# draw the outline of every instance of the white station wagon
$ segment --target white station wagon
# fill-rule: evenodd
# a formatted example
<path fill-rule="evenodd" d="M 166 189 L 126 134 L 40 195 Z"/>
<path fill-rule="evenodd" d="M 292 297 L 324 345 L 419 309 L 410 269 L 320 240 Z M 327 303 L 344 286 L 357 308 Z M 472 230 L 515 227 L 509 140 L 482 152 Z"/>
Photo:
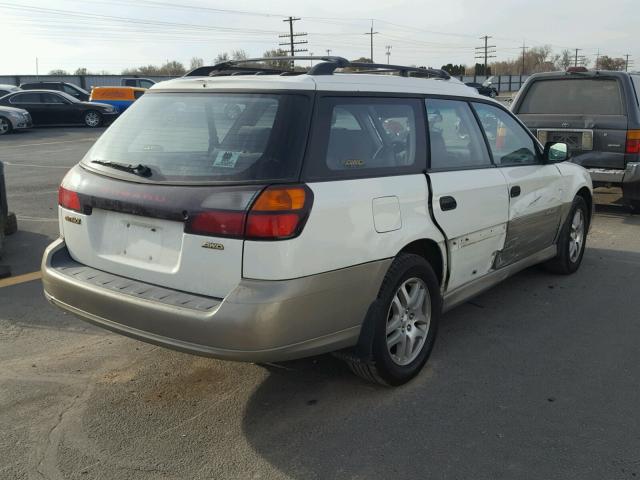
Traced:
<path fill-rule="evenodd" d="M 420 372 L 432 350 L 441 314 L 524 268 L 542 263 L 562 275 L 575 272 L 581 263 L 592 212 L 592 183 L 585 169 L 567 162 L 566 144 L 542 144 L 505 108 L 439 70 L 351 62 L 339 57 L 321 57 L 307 72 L 286 71 L 255 60 L 198 68 L 184 77 L 155 85 L 111 126 L 64 179 L 59 192 L 60 238 L 47 248 L 42 264 L 45 294 L 53 304 L 97 325 L 144 341 L 195 354 L 240 361 L 271 362 L 333 352 L 348 362 L 355 373 L 386 386 L 403 384 Z"/>

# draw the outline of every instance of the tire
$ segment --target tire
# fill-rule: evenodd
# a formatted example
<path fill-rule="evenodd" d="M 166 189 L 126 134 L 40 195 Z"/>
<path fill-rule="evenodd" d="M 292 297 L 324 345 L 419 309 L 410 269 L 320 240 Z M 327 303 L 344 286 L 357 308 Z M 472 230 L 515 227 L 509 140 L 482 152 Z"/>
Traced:
<path fill-rule="evenodd" d="M 18 230 L 17 219 L 16 214 L 10 211 L 5 221 L 4 230 L 4 235 L 9 236 L 15 234 Z"/>
<path fill-rule="evenodd" d="M 5 117 L 1 116 L 0 117 L 0 136 L 6 134 L 10 133 L 13 129 L 13 127 L 11 121 Z"/>
<path fill-rule="evenodd" d="M 84 113 L 84 122 L 87 127 L 94 128 L 100 127 L 102 125 L 103 121 L 102 115 L 96 111 L 91 110 Z"/>
<path fill-rule="evenodd" d="M 589 226 L 590 221 L 589 210 L 585 201 L 581 196 L 575 197 L 570 211 L 560 233 L 557 244 L 558 250 L 557 256 L 544 264 L 545 268 L 554 273 L 566 275 L 571 274 L 577 271 L 581 263 L 584 254 Z M 579 215 L 582 218 L 581 223 L 578 219 Z"/>
<path fill-rule="evenodd" d="M 372 354 L 369 360 L 344 356 L 352 371 L 357 375 L 368 381 L 386 386 L 399 386 L 411 380 L 421 371 L 431 353 L 435 340 L 442 308 L 442 301 L 438 280 L 431 266 L 423 257 L 413 254 L 399 254 L 393 262 L 384 279 L 376 301 L 377 308 L 371 308 L 373 335 L 371 350 Z"/>

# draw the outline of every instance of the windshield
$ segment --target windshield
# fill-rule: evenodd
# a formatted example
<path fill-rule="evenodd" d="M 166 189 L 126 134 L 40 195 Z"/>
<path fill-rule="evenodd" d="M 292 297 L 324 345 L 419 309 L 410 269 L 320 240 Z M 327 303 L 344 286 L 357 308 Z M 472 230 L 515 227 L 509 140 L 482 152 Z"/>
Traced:
<path fill-rule="evenodd" d="M 162 93 L 146 94 L 134 103 L 101 137 L 82 162 L 113 176 L 114 171 L 91 161 L 110 162 L 145 166 L 150 169 L 149 182 L 241 182 L 292 181 L 297 179 L 305 145 L 310 113 L 310 102 L 308 97 L 301 95 L 245 93 Z"/>
<path fill-rule="evenodd" d="M 522 114 L 577 114 L 620 115 L 624 114 L 621 92 L 618 82 L 613 79 L 602 79 L 574 78 L 572 79 L 542 80 L 534 82 L 526 93 L 518 112 Z"/>

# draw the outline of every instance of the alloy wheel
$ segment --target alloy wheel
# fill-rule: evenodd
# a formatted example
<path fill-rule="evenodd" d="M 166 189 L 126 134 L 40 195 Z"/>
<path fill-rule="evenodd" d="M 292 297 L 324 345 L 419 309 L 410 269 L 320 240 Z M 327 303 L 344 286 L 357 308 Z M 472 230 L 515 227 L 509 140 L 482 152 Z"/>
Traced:
<path fill-rule="evenodd" d="M 584 245 L 585 222 L 583 213 L 581 209 L 577 209 L 573 217 L 570 230 L 569 247 L 569 257 L 571 262 L 574 263 L 578 260 Z"/>
<path fill-rule="evenodd" d="M 387 348 L 393 362 L 401 366 L 408 365 L 418 357 L 427 339 L 429 331 L 431 315 L 431 302 L 427 287 L 424 281 L 418 278 L 410 278 L 402 283 L 397 289 L 388 312 L 386 327 L 386 336 Z"/>
<path fill-rule="evenodd" d="M 88 126 L 93 127 L 97 127 L 100 123 L 100 117 L 98 113 L 94 112 L 88 112 L 85 116 L 85 121 Z"/>
<path fill-rule="evenodd" d="M 10 125 L 8 120 L 4 118 L 0 118 L 0 135 L 2 135 L 8 133 L 10 129 Z"/>

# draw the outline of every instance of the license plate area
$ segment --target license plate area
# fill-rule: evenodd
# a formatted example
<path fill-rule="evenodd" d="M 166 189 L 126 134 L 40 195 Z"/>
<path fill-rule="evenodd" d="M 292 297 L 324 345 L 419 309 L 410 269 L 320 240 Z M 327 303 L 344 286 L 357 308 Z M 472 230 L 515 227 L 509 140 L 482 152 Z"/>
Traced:
<path fill-rule="evenodd" d="M 593 150 L 593 130 L 571 130 L 549 129 L 538 129 L 537 135 L 539 140 L 544 146 L 547 142 L 560 143 L 565 143 L 571 152 L 582 151 L 588 151 Z"/>
<path fill-rule="evenodd" d="M 122 255 L 135 260 L 152 263 L 159 262 L 163 247 L 162 227 L 131 221 L 129 222 L 123 222 L 123 236 L 125 240 L 122 251 Z"/>

